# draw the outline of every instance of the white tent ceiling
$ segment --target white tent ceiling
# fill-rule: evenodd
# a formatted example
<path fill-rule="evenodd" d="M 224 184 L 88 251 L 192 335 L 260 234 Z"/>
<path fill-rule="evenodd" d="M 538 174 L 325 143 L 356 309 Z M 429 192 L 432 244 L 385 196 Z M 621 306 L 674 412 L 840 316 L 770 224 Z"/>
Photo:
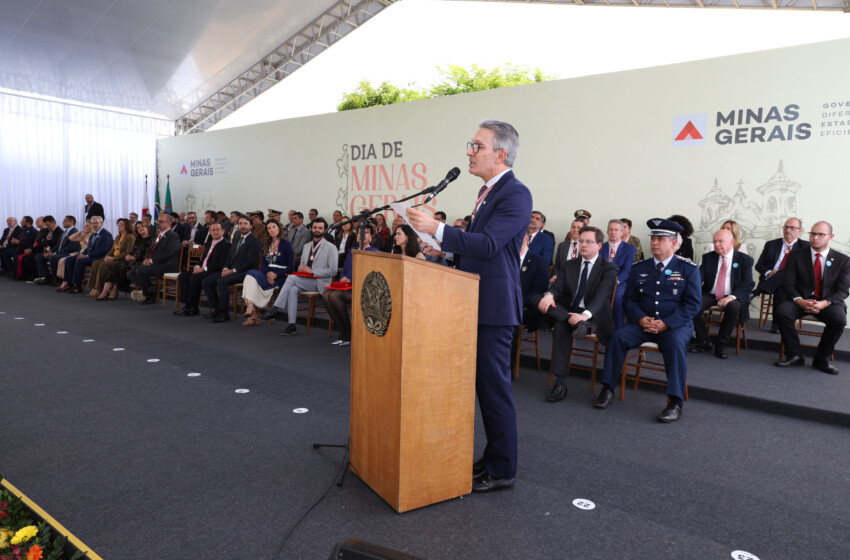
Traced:
<path fill-rule="evenodd" d="M 25 0 L 0 0 L 0 88 L 22 92 L 158 115 L 177 121 L 179 132 L 202 131 L 300 67 L 396 0 Z M 563 0 L 548 3 L 677 7 L 848 10 L 848 0 Z"/>

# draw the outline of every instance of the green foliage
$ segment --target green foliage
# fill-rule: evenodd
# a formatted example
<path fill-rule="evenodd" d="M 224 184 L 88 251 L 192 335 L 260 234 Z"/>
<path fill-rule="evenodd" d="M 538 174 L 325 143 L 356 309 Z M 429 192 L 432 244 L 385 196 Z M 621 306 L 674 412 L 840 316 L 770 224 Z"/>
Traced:
<path fill-rule="evenodd" d="M 341 111 L 413 101 L 420 99 L 450 95 L 545 81 L 555 78 L 544 74 L 539 68 L 532 70 L 524 67 L 507 64 L 505 66 L 487 70 L 474 65 L 469 69 L 450 64 L 447 69 L 437 67 L 443 79 L 438 83 L 425 90 L 401 88 L 386 81 L 376 88 L 367 81 L 362 81 L 357 89 L 343 96 L 343 100 L 337 107 Z"/>
<path fill-rule="evenodd" d="M 430 97 L 434 97 L 492 89 L 545 81 L 553 79 L 552 77 L 544 75 L 541 69 L 530 70 L 524 67 L 509 65 L 488 70 L 473 64 L 470 70 L 456 65 L 449 65 L 448 70 L 438 69 L 443 76 L 443 81 L 431 87 L 430 92 Z"/>
<path fill-rule="evenodd" d="M 382 105 L 387 105 L 417 100 L 425 97 L 427 93 L 417 90 L 400 88 L 385 81 L 375 89 L 369 82 L 364 80 L 355 91 L 345 94 L 342 101 L 338 106 L 338 110 L 342 111 Z"/>

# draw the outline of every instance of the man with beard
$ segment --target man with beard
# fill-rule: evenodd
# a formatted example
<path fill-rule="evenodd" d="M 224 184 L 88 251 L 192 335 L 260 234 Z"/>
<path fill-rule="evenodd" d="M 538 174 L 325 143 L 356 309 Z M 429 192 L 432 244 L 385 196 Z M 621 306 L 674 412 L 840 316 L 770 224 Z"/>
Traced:
<path fill-rule="evenodd" d="M 237 223 L 238 233 L 234 237 L 227 260 L 220 273 L 213 274 L 205 278 L 202 283 L 203 289 L 207 296 L 211 312 L 207 316 L 213 323 L 222 323 L 230 320 L 228 306 L 231 286 L 242 282 L 248 270 L 256 269 L 259 265 L 259 260 L 262 249 L 262 243 L 252 233 L 252 225 L 250 219 L 246 216 L 240 216 Z"/>
<path fill-rule="evenodd" d="M 275 318 L 278 312 L 288 311 L 288 325 L 281 335 L 286 337 L 296 333 L 296 325 L 298 294 L 305 291 L 316 291 L 322 293 L 331 282 L 338 270 L 338 250 L 336 246 L 325 238 L 327 223 L 323 218 L 317 218 L 310 226 L 312 241 L 304 246 L 299 266 L 296 272 L 288 277 L 272 307 L 258 318 L 262 320 L 269 320 Z"/>

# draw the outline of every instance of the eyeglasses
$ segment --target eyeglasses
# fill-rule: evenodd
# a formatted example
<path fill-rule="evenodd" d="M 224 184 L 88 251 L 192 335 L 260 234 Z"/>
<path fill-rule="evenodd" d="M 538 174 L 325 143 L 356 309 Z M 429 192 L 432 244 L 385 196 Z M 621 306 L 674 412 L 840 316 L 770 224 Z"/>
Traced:
<path fill-rule="evenodd" d="M 830 235 L 829 233 L 813 232 L 809 232 L 809 236 L 815 238 L 823 238 Z"/>
<path fill-rule="evenodd" d="M 491 148 L 495 151 L 500 150 L 500 149 L 493 146 L 488 146 L 481 144 L 471 142 L 467 142 L 467 151 L 472 151 L 473 155 L 477 155 L 481 147 L 487 148 Z"/>

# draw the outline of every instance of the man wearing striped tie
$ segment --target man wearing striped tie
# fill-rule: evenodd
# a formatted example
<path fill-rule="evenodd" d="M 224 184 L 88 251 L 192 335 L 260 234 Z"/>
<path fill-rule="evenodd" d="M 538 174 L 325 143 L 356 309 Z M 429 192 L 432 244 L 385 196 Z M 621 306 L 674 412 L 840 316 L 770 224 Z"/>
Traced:
<path fill-rule="evenodd" d="M 723 310 L 723 317 L 713 349 L 716 357 L 723 359 L 727 358 L 726 348 L 732 331 L 739 321 L 746 322 L 749 318 L 749 298 L 754 285 L 752 273 L 754 261 L 751 257 L 734 249 L 732 231 L 721 229 L 713 235 L 714 252 L 705 254 L 700 265 L 700 273 L 702 284 L 702 303 L 700 312 L 693 320 L 696 337 L 695 343 L 689 348 L 689 352 L 698 353 L 712 351 L 712 346 L 708 339 L 708 332 L 702 313 L 715 305 Z"/>

